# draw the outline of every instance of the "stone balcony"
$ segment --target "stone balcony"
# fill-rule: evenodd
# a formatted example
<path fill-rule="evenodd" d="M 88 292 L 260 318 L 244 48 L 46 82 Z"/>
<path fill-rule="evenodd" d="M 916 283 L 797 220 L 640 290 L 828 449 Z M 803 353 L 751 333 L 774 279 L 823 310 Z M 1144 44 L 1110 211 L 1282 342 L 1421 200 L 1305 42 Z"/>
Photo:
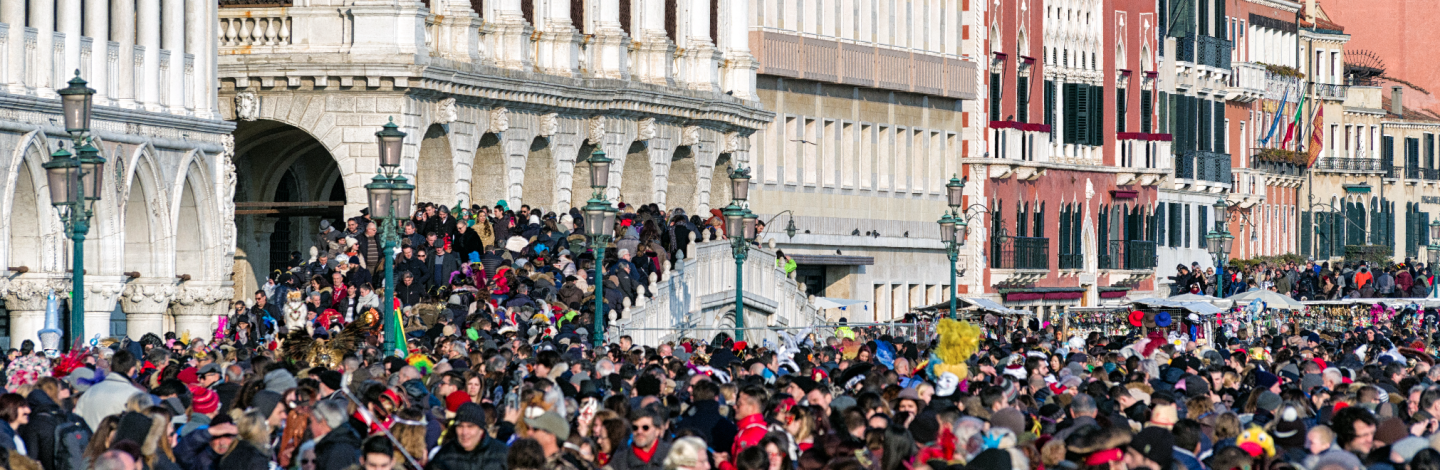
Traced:
<path fill-rule="evenodd" d="M 1229 86 L 1226 91 L 1226 101 L 1252 102 L 1266 96 L 1266 69 L 1261 65 L 1250 62 L 1236 62 L 1231 65 L 1233 71 L 1229 78 Z"/>

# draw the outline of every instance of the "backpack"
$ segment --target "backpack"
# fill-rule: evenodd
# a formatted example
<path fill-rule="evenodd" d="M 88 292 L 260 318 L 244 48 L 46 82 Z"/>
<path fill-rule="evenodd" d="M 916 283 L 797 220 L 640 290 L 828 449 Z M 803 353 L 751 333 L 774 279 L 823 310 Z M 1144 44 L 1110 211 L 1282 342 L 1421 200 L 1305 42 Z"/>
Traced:
<path fill-rule="evenodd" d="M 72 413 L 55 413 L 56 424 L 54 429 L 55 451 L 51 468 L 55 470 L 85 470 L 86 464 L 83 454 L 93 433 L 82 418 Z"/>

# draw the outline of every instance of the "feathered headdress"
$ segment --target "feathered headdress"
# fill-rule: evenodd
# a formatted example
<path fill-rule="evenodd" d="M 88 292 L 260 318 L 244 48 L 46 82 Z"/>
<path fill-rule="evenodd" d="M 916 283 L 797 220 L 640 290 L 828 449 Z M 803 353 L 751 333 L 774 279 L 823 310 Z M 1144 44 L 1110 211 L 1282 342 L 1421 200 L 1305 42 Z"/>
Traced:
<path fill-rule="evenodd" d="M 937 377 L 946 372 L 950 372 L 962 379 L 969 378 L 968 369 L 965 364 L 978 350 L 981 331 L 979 327 L 968 322 L 961 322 L 948 318 L 940 320 L 937 326 L 940 341 L 938 346 L 933 354 L 938 361 L 934 360 L 929 362 L 935 366 L 931 369 L 931 375 Z"/>

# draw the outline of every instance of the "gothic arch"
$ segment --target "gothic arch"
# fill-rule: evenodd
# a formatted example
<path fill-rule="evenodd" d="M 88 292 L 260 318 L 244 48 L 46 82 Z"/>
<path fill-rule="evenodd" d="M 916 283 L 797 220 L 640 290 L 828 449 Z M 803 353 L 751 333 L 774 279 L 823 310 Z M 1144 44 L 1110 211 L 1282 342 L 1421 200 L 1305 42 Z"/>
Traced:
<path fill-rule="evenodd" d="M 416 202 L 429 202 L 446 205 L 452 204 L 455 197 L 452 181 L 453 173 L 453 161 L 451 144 L 447 130 L 441 124 L 432 124 L 426 130 L 421 141 L 414 179 Z"/>
<path fill-rule="evenodd" d="M 552 146 L 549 138 L 537 136 L 531 142 L 524 164 L 524 176 L 522 185 L 521 202 L 535 208 L 541 208 L 547 212 L 558 210 L 555 202 L 557 190 L 557 175 L 555 158 L 552 154 Z"/>
<path fill-rule="evenodd" d="M 130 161 L 123 206 L 124 249 L 121 267 L 124 272 L 139 272 L 143 278 L 155 278 L 168 279 L 173 273 L 171 236 L 174 232 L 171 227 L 168 208 L 171 197 L 166 193 L 163 174 L 159 168 L 153 146 L 140 146 L 134 151 Z"/>
<path fill-rule="evenodd" d="M 177 221 L 172 236 L 175 246 L 176 259 L 174 267 L 176 275 L 190 274 L 193 280 L 223 281 L 223 274 L 212 272 L 216 265 L 213 260 L 221 254 L 214 250 L 218 238 L 213 227 L 218 227 L 217 213 L 210 178 L 197 151 L 191 151 L 182 160 L 171 198 L 172 204 L 170 209 L 171 219 Z"/>
<path fill-rule="evenodd" d="M 571 207 L 583 207 L 594 192 L 590 185 L 590 169 L 587 160 L 598 147 L 588 142 L 583 142 L 577 152 L 571 178 Z"/>
<path fill-rule="evenodd" d="M 486 133 L 481 138 L 471 166 L 471 204 L 493 205 L 498 201 L 507 198 L 507 167 L 503 144 L 498 134 L 492 133 Z"/>
<path fill-rule="evenodd" d="M 715 161 L 710 167 L 710 187 L 708 205 L 696 208 L 702 215 L 712 209 L 727 206 L 732 196 L 730 188 L 729 171 L 733 157 L 733 153 L 723 153 L 718 155 Z"/>
<path fill-rule="evenodd" d="M 60 250 L 65 246 L 62 224 L 50 201 L 47 180 L 41 165 L 48 159 L 48 142 L 44 134 L 34 131 L 24 136 L 13 151 L 5 187 L 10 189 L 0 196 L 4 214 L 9 222 L 0 228 L 4 235 L 0 240 L 8 259 L 3 259 L 7 266 L 25 266 L 36 272 L 53 272 L 63 270 L 63 257 L 59 256 Z"/>
<path fill-rule="evenodd" d="M 666 177 L 667 185 L 665 207 L 670 208 L 682 208 L 688 213 L 696 211 L 701 201 L 698 180 L 697 155 L 691 146 L 680 146 L 673 152 Z"/>

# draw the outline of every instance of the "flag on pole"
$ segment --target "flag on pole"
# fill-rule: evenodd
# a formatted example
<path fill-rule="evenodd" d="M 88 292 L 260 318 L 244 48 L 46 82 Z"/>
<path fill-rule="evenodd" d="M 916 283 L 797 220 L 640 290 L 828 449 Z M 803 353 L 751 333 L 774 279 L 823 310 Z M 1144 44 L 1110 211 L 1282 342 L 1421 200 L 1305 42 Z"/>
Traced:
<path fill-rule="evenodd" d="M 1273 112 L 1271 125 L 1269 130 L 1265 136 L 1261 141 L 1261 145 L 1268 144 L 1268 142 L 1273 136 L 1278 126 L 1280 113 L 1281 113 L 1288 101 L 1288 86 L 1282 96 L 1282 100 L 1274 113 Z"/>
<path fill-rule="evenodd" d="M 1307 166 L 1313 167 L 1317 160 L 1323 148 L 1323 133 L 1322 129 L 1323 121 L 1323 107 L 1318 107 L 1313 120 L 1313 125 L 1308 153 Z"/>
<path fill-rule="evenodd" d="M 1287 128 L 1286 135 L 1282 143 L 1281 148 L 1287 147 L 1295 133 L 1296 126 L 1301 120 L 1306 102 L 1306 96 L 1302 94 L 1297 104 L 1297 109 Z"/>
<path fill-rule="evenodd" d="M 396 298 L 393 305 L 393 314 L 390 321 L 393 323 L 392 339 L 395 349 L 391 354 L 402 358 L 407 356 L 408 345 L 406 339 L 405 332 L 402 319 L 403 315 L 402 305 L 399 299 Z"/>

